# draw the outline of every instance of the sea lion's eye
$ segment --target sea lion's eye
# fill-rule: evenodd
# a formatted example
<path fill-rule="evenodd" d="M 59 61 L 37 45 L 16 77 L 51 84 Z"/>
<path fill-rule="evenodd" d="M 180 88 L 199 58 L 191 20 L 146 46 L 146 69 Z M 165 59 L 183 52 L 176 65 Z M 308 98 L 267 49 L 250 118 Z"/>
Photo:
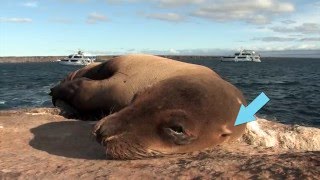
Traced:
<path fill-rule="evenodd" d="M 170 141 L 177 145 L 183 145 L 190 144 L 195 138 L 195 137 L 189 134 L 187 134 L 183 126 L 181 125 L 170 125 L 172 126 L 168 126 L 164 128 L 163 129 L 164 135 L 170 138 Z"/>
<path fill-rule="evenodd" d="M 163 128 L 164 132 L 171 137 L 177 138 L 181 138 L 183 139 L 186 135 L 186 133 L 183 126 L 179 124 L 172 124 L 174 125 L 167 126 Z"/>
<path fill-rule="evenodd" d="M 173 125 L 175 126 L 171 126 L 168 128 L 174 132 L 179 134 L 184 133 L 184 130 L 182 126 L 178 125 Z"/>

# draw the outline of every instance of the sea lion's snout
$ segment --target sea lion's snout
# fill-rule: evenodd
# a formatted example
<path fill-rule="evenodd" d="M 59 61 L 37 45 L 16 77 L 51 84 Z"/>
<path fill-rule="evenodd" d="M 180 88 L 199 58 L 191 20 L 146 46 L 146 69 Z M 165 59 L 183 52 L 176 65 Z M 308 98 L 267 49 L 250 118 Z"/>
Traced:
<path fill-rule="evenodd" d="M 92 132 L 96 139 L 98 143 L 104 146 L 106 154 L 106 159 L 139 159 L 143 157 L 149 157 L 148 153 L 144 151 L 144 148 L 132 140 L 132 136 L 128 135 L 128 132 L 123 128 L 123 124 L 119 123 L 120 119 L 115 119 L 113 115 L 111 115 L 99 121 L 95 126 Z"/>

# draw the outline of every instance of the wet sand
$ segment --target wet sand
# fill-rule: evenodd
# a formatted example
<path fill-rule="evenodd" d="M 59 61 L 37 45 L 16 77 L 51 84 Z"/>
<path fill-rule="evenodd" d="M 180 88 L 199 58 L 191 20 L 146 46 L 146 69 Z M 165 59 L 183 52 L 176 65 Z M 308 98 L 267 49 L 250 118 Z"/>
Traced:
<path fill-rule="evenodd" d="M 155 159 L 118 161 L 114 160 L 106 160 L 103 148 L 98 144 L 90 134 L 92 128 L 95 122 L 88 122 L 66 119 L 58 114 L 59 110 L 47 108 L 37 109 L 4 111 L 0 111 L 0 179 L 65 179 L 69 178 L 76 179 L 106 179 L 122 179 L 126 178 L 145 179 L 158 179 L 177 178 L 182 179 L 203 178 L 208 179 L 219 178 L 226 179 L 230 178 L 241 179 L 273 178 L 282 179 L 320 179 L 320 170 L 319 129 L 284 125 L 264 120 L 258 120 L 259 127 L 266 131 L 260 132 L 256 125 L 252 126 L 250 131 L 240 140 L 231 144 L 221 146 L 208 150 L 169 157 Z"/>

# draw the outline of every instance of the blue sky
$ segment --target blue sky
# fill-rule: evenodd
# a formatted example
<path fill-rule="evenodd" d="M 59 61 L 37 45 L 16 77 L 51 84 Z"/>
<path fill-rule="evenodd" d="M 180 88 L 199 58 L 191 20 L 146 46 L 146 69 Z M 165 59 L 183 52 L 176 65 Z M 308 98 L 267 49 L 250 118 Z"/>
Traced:
<path fill-rule="evenodd" d="M 0 56 L 66 55 L 79 49 L 95 55 L 110 54 L 147 53 L 156 54 L 189 55 L 224 55 L 241 48 L 254 49 L 268 55 L 277 54 L 297 54 L 302 56 L 306 55 L 320 57 L 320 0 L 294 0 L 290 1 L 282 0 L 159 0 L 30 0 L 0 0 Z"/>

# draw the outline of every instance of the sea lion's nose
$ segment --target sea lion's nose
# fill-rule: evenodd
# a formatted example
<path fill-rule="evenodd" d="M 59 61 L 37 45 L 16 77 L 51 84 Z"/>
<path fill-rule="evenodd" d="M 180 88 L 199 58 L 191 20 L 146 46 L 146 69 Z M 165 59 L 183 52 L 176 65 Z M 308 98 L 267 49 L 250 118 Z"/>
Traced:
<path fill-rule="evenodd" d="M 98 122 L 94 127 L 92 133 L 96 138 L 96 139 L 99 143 L 103 143 L 101 141 L 105 138 L 107 138 L 115 134 L 119 129 L 117 121 L 112 121 L 111 117 L 106 117 Z"/>
<path fill-rule="evenodd" d="M 101 143 L 102 139 L 102 135 L 100 131 L 100 128 L 102 123 L 99 121 L 94 127 L 94 128 L 92 132 L 93 135 L 95 136 L 98 143 Z"/>
<path fill-rule="evenodd" d="M 102 135 L 100 133 L 96 133 L 95 138 L 96 136 L 96 141 L 101 144 L 103 139 Z"/>
<path fill-rule="evenodd" d="M 105 146 L 106 146 L 105 139 L 107 139 L 108 136 L 107 135 L 106 129 L 101 129 L 101 126 L 97 127 L 96 126 L 93 132 L 93 134 L 95 137 L 97 142 L 102 145 Z"/>

